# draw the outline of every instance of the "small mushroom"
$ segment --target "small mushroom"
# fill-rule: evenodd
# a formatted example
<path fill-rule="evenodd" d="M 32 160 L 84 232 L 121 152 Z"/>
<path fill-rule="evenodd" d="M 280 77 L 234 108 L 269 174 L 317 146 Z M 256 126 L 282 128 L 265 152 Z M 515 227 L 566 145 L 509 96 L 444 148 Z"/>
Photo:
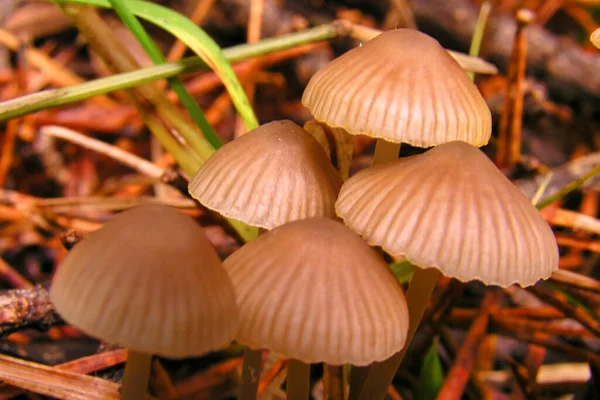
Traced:
<path fill-rule="evenodd" d="M 479 280 L 489 285 L 509 286 L 514 283 L 526 286 L 548 277 L 558 266 L 558 248 L 553 232 L 538 211 L 516 186 L 511 183 L 482 151 L 464 142 L 454 141 L 436 147 L 421 155 L 403 158 L 359 172 L 343 185 L 335 209 L 347 225 L 373 245 L 381 247 L 392 255 L 403 256 L 424 270 L 417 268 L 406 295 L 412 314 L 408 339 L 410 343 L 440 273 L 464 281 Z M 382 392 L 370 392 L 368 381 L 360 397 L 368 400 L 381 398 Z M 396 359 L 395 366 L 386 372 L 393 375 L 402 358 L 400 354 Z M 383 376 L 383 371 L 372 372 Z"/>
<path fill-rule="evenodd" d="M 459 64 L 436 40 L 427 35 L 413 29 L 398 29 L 385 32 L 337 58 L 315 74 L 304 91 L 302 102 L 311 112 L 314 117 L 332 127 L 341 128 L 354 135 L 362 134 L 377 138 L 374 164 L 378 164 L 397 158 L 401 143 L 408 143 L 414 146 L 429 147 L 455 140 L 461 140 L 476 146 L 486 145 L 491 135 L 491 113 L 479 91 Z"/>
<path fill-rule="evenodd" d="M 227 217 L 233 218 L 254 226 L 270 229 L 293 220 L 318 216 L 335 217 L 334 204 L 341 185 L 341 180 L 317 140 L 302 128 L 288 120 L 266 123 L 225 145 L 212 155 L 198 171 L 189 185 L 189 193 L 203 205 Z"/>
<path fill-rule="evenodd" d="M 336 365 L 351 364 L 361 366 L 385 359 L 404 347 L 408 322 L 408 315 L 403 291 L 383 259 L 357 235 L 341 223 L 327 218 L 312 218 L 290 222 L 264 234 L 244 246 L 225 260 L 224 265 L 230 275 L 237 293 L 240 311 L 240 323 L 236 340 L 254 349 L 267 348 L 280 356 L 296 360 L 288 379 L 288 399 L 306 399 L 308 395 L 306 372 L 308 367 L 296 369 L 299 363 L 324 363 Z M 299 370 L 304 374 L 294 375 Z"/>
<path fill-rule="evenodd" d="M 237 327 L 238 314 L 234 288 L 215 251 L 206 238 L 204 230 L 185 214 L 166 206 L 153 205 L 134 208 L 113 217 L 99 230 L 92 233 L 73 248 L 59 267 L 52 282 L 50 297 L 57 311 L 66 321 L 92 337 L 127 347 L 128 353 L 121 398 L 128 400 L 145 398 L 152 354 L 173 358 L 197 356 L 226 346 L 232 341 Z"/>

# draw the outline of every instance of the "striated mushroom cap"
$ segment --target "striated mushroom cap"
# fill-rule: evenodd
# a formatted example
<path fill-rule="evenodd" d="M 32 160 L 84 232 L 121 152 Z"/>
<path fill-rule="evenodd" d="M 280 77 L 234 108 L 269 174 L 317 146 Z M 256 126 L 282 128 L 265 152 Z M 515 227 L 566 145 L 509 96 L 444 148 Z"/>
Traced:
<path fill-rule="evenodd" d="M 240 311 L 240 323 L 236 340 L 252 348 L 266 348 L 285 357 L 297 359 L 307 363 L 316 363 L 365 365 L 388 358 L 404 346 L 408 327 L 408 312 L 405 297 L 399 284 L 382 258 L 357 235 L 341 223 L 328 218 L 313 218 L 291 222 L 279 227 L 246 244 L 227 259 L 224 264 L 231 277 L 237 292 Z"/>
<path fill-rule="evenodd" d="M 317 120 L 324 121 L 330 126 L 343 128 L 352 134 L 363 134 L 395 143 L 408 143 L 415 146 L 428 147 L 455 140 L 461 140 L 476 146 L 482 146 L 488 143 L 491 135 L 491 113 L 485 101 L 476 87 L 461 67 L 436 40 L 427 35 L 413 29 L 398 29 L 384 32 L 361 46 L 349 51 L 331 62 L 315 74 L 308 84 L 303 95 L 302 102 Z"/>
<path fill-rule="evenodd" d="M 553 232 L 533 205 L 496 167 L 482 151 L 463 142 L 457 141 L 438 146 L 423 154 L 400 159 L 391 163 L 379 165 L 360 172 L 344 183 L 335 209 L 346 224 L 372 244 L 396 256 L 405 256 L 417 266 L 437 268 L 445 275 L 464 281 L 477 279 L 487 284 L 506 286 L 515 283 L 526 286 L 548 277 L 558 266 L 558 248 Z"/>
<path fill-rule="evenodd" d="M 175 358 L 198 356 L 226 346 L 232 341 L 237 327 L 238 314 L 234 288 L 215 251 L 205 236 L 204 231 L 193 219 L 174 209 L 166 206 L 153 205 L 133 208 L 114 217 L 99 230 L 92 233 L 72 249 L 55 273 L 50 292 L 51 300 L 58 312 L 66 321 L 89 335 L 111 343 L 117 343 L 141 352 Z"/>
<path fill-rule="evenodd" d="M 227 217 L 236 219 L 251 225 L 269 229 L 293 220 L 318 216 L 335 217 L 334 205 L 341 185 L 341 179 L 316 139 L 305 130 L 288 119 L 265 124 L 225 145 L 212 155 L 195 175 L 189 186 L 189 193 L 203 205 Z"/>

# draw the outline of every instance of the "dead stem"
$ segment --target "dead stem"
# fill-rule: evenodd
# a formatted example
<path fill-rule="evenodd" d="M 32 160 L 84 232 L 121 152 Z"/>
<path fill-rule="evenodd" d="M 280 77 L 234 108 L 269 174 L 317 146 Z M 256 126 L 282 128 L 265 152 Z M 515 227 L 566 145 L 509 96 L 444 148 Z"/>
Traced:
<path fill-rule="evenodd" d="M 160 179 L 164 172 L 162 168 L 129 152 L 122 150 L 117 147 L 90 137 L 84 135 L 76 131 L 58 126 L 45 126 L 40 128 L 40 133 L 46 135 L 62 139 L 109 157 L 145 175 L 156 179 Z"/>
<path fill-rule="evenodd" d="M 9 282 L 14 288 L 21 289 L 32 288 L 33 286 L 29 280 L 23 276 L 5 261 L 0 258 L 0 276 L 5 280 Z"/>
<path fill-rule="evenodd" d="M 525 29 L 534 19 L 535 15 L 530 10 L 522 9 L 517 14 L 517 30 L 515 35 L 513 49 L 508 68 L 507 85 L 506 94 L 500 121 L 496 152 L 496 162 L 499 167 L 504 168 L 512 168 L 520 159 L 521 137 L 523 110 L 523 100 L 524 92 L 523 88 L 525 73 L 527 53 Z"/>

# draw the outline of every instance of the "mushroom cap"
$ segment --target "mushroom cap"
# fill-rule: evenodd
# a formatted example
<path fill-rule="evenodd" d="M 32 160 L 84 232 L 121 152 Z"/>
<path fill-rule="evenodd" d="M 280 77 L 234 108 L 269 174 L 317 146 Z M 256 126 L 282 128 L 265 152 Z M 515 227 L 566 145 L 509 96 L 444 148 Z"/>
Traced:
<path fill-rule="evenodd" d="M 237 326 L 238 313 L 233 285 L 222 265 L 216 252 L 207 239 L 202 228 L 191 218 L 171 207 L 152 205 L 134 208 L 117 215 L 74 247 L 57 270 L 51 286 L 50 297 L 59 314 L 69 323 L 91 336 L 108 342 L 120 344 L 137 351 L 174 358 L 202 355 L 228 345 L 233 339 Z"/>
<path fill-rule="evenodd" d="M 461 140 L 476 146 L 486 145 L 491 135 L 491 113 L 485 101 L 476 87 L 461 67 L 436 40 L 418 31 L 410 29 L 397 29 L 384 32 L 361 46 L 351 50 L 331 62 L 313 76 L 303 93 L 302 102 L 316 119 L 326 122 L 330 126 L 343 128 L 352 134 L 362 134 L 396 143 L 402 142 L 421 147 L 429 147 L 455 140 Z"/>
<path fill-rule="evenodd" d="M 335 208 L 346 224 L 365 238 L 370 244 L 380 246 L 394 256 L 405 256 L 417 266 L 437 268 L 445 275 L 464 281 L 477 279 L 487 284 L 493 284 L 505 287 L 515 282 L 525 287 L 547 277 L 558 267 L 558 248 L 553 232 L 539 212 L 530 202 L 496 167 L 482 151 L 463 142 L 456 141 L 435 147 L 423 154 L 404 158 L 361 171 L 344 183 Z"/>
<path fill-rule="evenodd" d="M 236 340 L 252 348 L 267 348 L 279 355 L 309 363 L 324 362 L 335 365 L 345 364 L 364 365 L 385 359 L 404 347 L 408 326 L 408 311 L 403 291 L 384 260 L 357 235 L 338 221 L 325 218 L 312 218 L 290 222 L 264 234 L 244 246 L 223 262 L 236 288 L 240 310 L 240 322 Z"/>
<path fill-rule="evenodd" d="M 197 172 L 189 185 L 189 193 L 204 206 L 227 217 L 236 219 L 254 226 L 269 229 L 293 220 L 318 216 L 335 217 L 334 205 L 341 185 L 341 179 L 317 141 L 311 134 L 288 119 L 265 124 L 225 145 L 215 152 Z"/>

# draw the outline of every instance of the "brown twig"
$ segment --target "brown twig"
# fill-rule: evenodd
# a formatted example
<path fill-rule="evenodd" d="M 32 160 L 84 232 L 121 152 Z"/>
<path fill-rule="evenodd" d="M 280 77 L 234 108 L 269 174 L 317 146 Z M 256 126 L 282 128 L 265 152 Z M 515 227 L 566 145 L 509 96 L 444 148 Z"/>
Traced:
<path fill-rule="evenodd" d="M 572 304 L 564 295 L 555 291 L 546 288 L 541 285 L 538 285 L 528 288 L 528 291 L 546 303 L 551 305 L 564 313 L 564 315 L 577 321 L 587 328 L 591 332 L 598 337 L 600 337 L 600 322 L 582 308 Z"/>
<path fill-rule="evenodd" d="M 272 382 L 274 382 L 276 377 L 285 371 L 286 361 L 285 359 L 277 359 L 270 368 L 269 368 L 262 373 L 260 381 L 258 385 L 257 395 L 260 396 L 265 392 Z"/>
<path fill-rule="evenodd" d="M 206 370 L 178 382 L 175 385 L 178 395 L 182 398 L 189 398 L 193 395 L 204 398 L 220 398 L 224 392 L 230 392 L 235 388 L 234 379 L 237 379 L 238 374 L 236 370 L 241 366 L 242 361 L 241 357 L 224 361 L 212 366 Z"/>
<path fill-rule="evenodd" d="M 538 398 L 533 391 L 533 387 L 535 386 L 535 382 L 531 382 L 531 378 L 529 374 L 527 369 L 523 366 L 519 364 L 511 358 L 509 358 L 508 363 L 515 378 L 516 387 L 520 390 L 521 394 L 528 400 L 537 400 Z"/>
<path fill-rule="evenodd" d="M 0 258 L 0 275 L 7 281 L 11 283 L 13 287 L 19 289 L 32 288 L 33 286 L 29 280 L 22 275 L 11 266 L 7 262 Z"/>
<path fill-rule="evenodd" d="M 527 371 L 529 377 L 536 377 L 541 366 L 544 360 L 546 354 L 546 350 L 544 347 L 533 344 L 529 344 L 528 348 L 524 363 L 524 366 Z M 511 399 L 514 400 L 519 400 L 523 397 L 521 392 L 518 387 L 518 383 L 513 384 L 513 389 Z M 542 338 L 547 338 L 547 335 L 540 333 L 534 333 L 532 336 Z"/>
<path fill-rule="evenodd" d="M 438 394 L 437 400 L 443 400 L 460 399 L 465 389 L 472 370 L 476 353 L 480 343 L 487 331 L 490 314 L 493 314 L 498 308 L 498 303 L 500 300 L 500 295 L 495 289 L 489 289 L 482 302 L 480 313 L 473 323 L 456 357 L 443 385 Z"/>
<path fill-rule="evenodd" d="M 520 159 L 521 136 L 522 124 L 523 102 L 523 85 L 525 74 L 527 47 L 525 32 L 527 25 L 533 21 L 534 15 L 531 11 L 523 9 L 517 13 L 517 29 L 514 40 L 513 51 L 511 55 L 508 68 L 507 89 L 500 121 L 496 152 L 496 162 L 499 167 L 504 168 L 512 168 Z"/>
<path fill-rule="evenodd" d="M 552 339 L 546 335 L 531 335 L 520 332 L 506 332 L 508 333 L 517 340 L 537 345 L 545 348 L 551 350 L 563 353 L 575 360 L 592 361 L 600 363 L 600 356 L 592 351 L 561 343 Z"/>

